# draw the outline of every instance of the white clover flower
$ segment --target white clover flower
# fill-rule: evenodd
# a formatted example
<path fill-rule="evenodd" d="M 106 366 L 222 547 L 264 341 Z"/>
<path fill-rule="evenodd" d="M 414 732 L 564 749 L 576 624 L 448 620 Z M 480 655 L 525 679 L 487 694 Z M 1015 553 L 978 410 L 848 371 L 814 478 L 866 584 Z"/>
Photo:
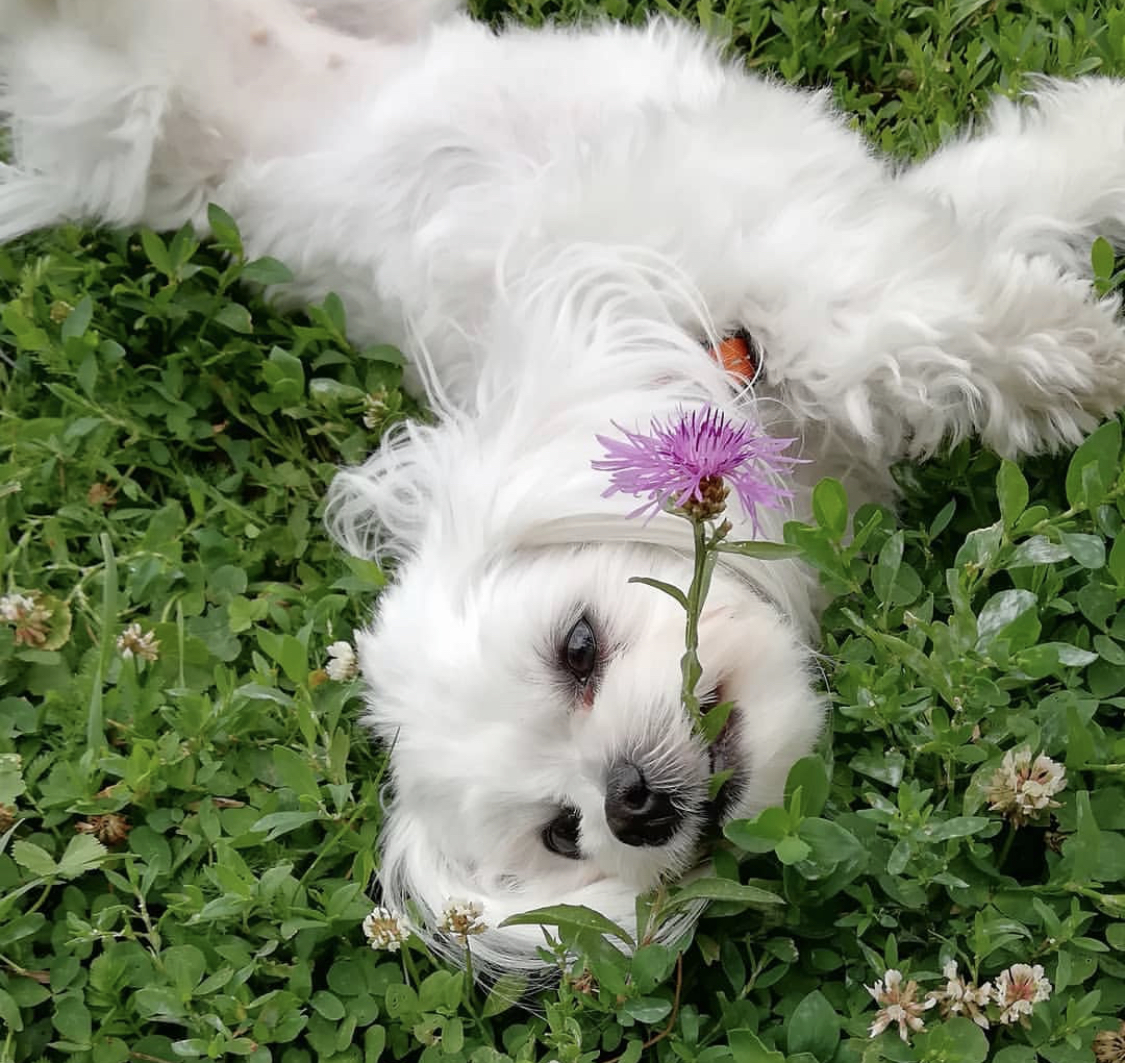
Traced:
<path fill-rule="evenodd" d="M 1028 748 L 1007 751 L 988 785 L 987 794 L 991 810 L 1001 812 L 1009 818 L 1014 826 L 1018 827 L 1036 819 L 1046 810 L 1060 806 L 1052 797 L 1066 787 L 1065 767 L 1044 754 L 1040 754 L 1033 759 Z"/>
<path fill-rule="evenodd" d="M 882 1005 L 869 1029 L 869 1037 L 876 1037 L 893 1024 L 898 1024 L 900 1038 L 905 1042 L 909 1041 L 910 1032 L 920 1031 L 924 1026 L 922 1013 L 935 1005 L 937 1000 L 929 999 L 921 1003 L 915 999 L 918 988 L 917 983 L 912 980 L 903 985 L 901 972 L 895 969 L 888 969 L 882 979 L 876 982 L 874 987 L 865 987 L 877 1003 Z"/>
<path fill-rule="evenodd" d="M 1002 1024 L 1012 1024 L 1018 1021 L 1026 1027 L 1034 1004 L 1049 999 L 1052 991 L 1051 983 L 1044 977 L 1044 969 L 1041 965 L 1015 964 L 1001 973 L 993 990 L 993 1000 L 1002 1009 L 998 1021 Z"/>
<path fill-rule="evenodd" d="M 943 974 L 946 979 L 945 989 L 929 992 L 926 997 L 940 1005 L 942 1017 L 963 1014 L 983 1029 L 989 1029 L 989 1020 L 983 1009 L 993 1000 L 993 988 L 989 981 L 978 987 L 974 983 L 965 981 L 957 974 L 957 964 L 955 960 L 951 960 L 943 966 Z"/>
<path fill-rule="evenodd" d="M 385 390 L 380 389 L 380 391 L 366 394 L 364 398 L 364 405 L 363 424 L 369 429 L 376 429 L 384 420 L 387 408 Z"/>
<path fill-rule="evenodd" d="M 350 642 L 341 640 L 328 646 L 327 652 L 330 659 L 326 665 L 325 670 L 330 679 L 341 682 L 348 681 L 355 678 L 358 672 L 358 661 L 356 653 Z"/>
<path fill-rule="evenodd" d="M 376 906 L 363 921 L 362 929 L 372 949 L 396 952 L 410 935 L 410 927 L 406 920 L 382 906 Z"/>
<path fill-rule="evenodd" d="M 35 603 L 32 598 L 18 593 L 14 593 L 0 597 L 0 619 L 10 623 L 16 624 L 28 617 L 35 610 Z"/>
<path fill-rule="evenodd" d="M 459 899 L 450 899 L 443 911 L 443 918 L 438 930 L 442 932 L 461 939 L 462 943 L 467 943 L 468 936 L 480 934 L 487 929 L 487 925 L 483 920 L 483 908 L 478 902 Z"/>
<path fill-rule="evenodd" d="M 155 638 L 153 631 L 144 632 L 139 623 L 131 623 L 116 641 L 116 646 L 122 657 L 127 660 L 134 657 L 151 662 L 156 661 L 159 655 L 160 641 Z"/>

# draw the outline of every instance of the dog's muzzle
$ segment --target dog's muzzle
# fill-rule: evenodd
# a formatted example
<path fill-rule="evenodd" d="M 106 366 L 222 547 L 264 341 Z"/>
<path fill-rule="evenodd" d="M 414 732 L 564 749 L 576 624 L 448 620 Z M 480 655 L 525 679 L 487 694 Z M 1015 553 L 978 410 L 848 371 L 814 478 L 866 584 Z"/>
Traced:
<path fill-rule="evenodd" d="M 608 774 L 604 807 L 606 819 L 610 830 L 617 839 L 630 846 L 659 846 L 670 840 L 680 826 L 683 816 L 675 805 L 671 794 L 650 789 L 644 774 L 633 761 L 623 760 L 611 766 Z"/>

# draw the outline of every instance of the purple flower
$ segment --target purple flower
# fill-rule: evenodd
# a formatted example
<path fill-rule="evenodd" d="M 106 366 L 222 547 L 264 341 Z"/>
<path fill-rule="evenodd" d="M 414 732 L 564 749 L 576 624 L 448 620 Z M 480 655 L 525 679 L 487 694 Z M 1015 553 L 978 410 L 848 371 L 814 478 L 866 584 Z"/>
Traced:
<path fill-rule="evenodd" d="M 721 411 L 708 407 L 681 415 L 665 425 L 654 418 L 648 434 L 631 432 L 614 423 L 625 440 L 596 436 L 607 452 L 604 460 L 592 462 L 595 469 L 613 474 L 605 496 L 620 492 L 648 498 L 648 502 L 629 516 L 656 513 L 670 504 L 697 518 L 711 518 L 722 512 L 729 489 L 733 488 L 757 536 L 759 529 L 757 506 L 778 509 L 793 493 L 776 481 L 802 459 L 781 454 L 795 440 L 773 438 L 746 424 L 734 427 Z"/>

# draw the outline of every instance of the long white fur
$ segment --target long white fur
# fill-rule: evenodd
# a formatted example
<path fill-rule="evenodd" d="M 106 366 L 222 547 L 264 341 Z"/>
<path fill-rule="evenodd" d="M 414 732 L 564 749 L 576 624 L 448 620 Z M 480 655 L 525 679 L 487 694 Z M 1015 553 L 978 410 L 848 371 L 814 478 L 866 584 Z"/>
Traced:
<path fill-rule="evenodd" d="M 681 618 L 674 604 L 629 576 L 687 579 L 681 521 L 627 519 L 634 500 L 603 496 L 595 435 L 707 403 L 801 441 L 795 513 L 820 475 L 842 476 L 854 501 L 892 498 L 887 465 L 973 433 L 1013 456 L 1072 443 L 1125 401 L 1125 344 L 1116 301 L 1091 295 L 1086 259 L 1094 235 L 1125 238 L 1125 85 L 1108 79 L 1045 84 L 1021 104 L 997 101 L 985 126 L 902 173 L 875 155 L 818 94 L 749 77 L 694 30 L 659 19 L 640 31 L 613 26 L 495 33 L 449 11 L 448 0 L 329 0 L 312 10 L 281 0 L 0 0 L 0 111 L 9 113 L 15 161 L 0 174 L 0 241 L 69 219 L 205 229 L 207 203 L 219 202 L 237 217 L 250 253 L 281 257 L 298 278 L 279 296 L 297 302 L 340 294 L 355 338 L 400 343 L 440 419 L 401 427 L 365 465 L 341 473 L 332 491 L 331 529 L 352 552 L 397 558 L 399 573 L 358 645 L 370 690 L 368 721 L 391 744 L 395 792 L 384 835 L 380 879 L 390 903 L 410 910 L 439 948 L 458 951 L 436 928 L 451 896 L 479 900 L 493 929 L 473 943 L 482 965 L 535 969 L 538 930 L 495 930 L 501 917 L 545 903 L 584 903 L 630 925 L 635 893 L 688 870 L 697 856 L 707 758 L 677 707 Z M 721 683 L 737 699 L 744 784 L 735 812 L 745 815 L 778 799 L 788 766 L 816 740 L 823 706 L 811 683 L 817 587 L 801 566 L 734 559 L 719 571 L 701 635 L 705 685 Z M 683 796 L 686 826 L 666 847 L 631 848 L 612 837 L 601 810 L 608 763 L 635 754 Z M 562 627 L 585 608 L 613 639 L 593 709 L 568 703 L 551 659 Z M 746 327 L 767 350 L 764 381 L 741 392 L 699 347 L 732 327 Z M 566 861 L 544 850 L 538 832 L 562 800 L 581 809 L 583 861 Z M 782 515 L 769 514 L 765 533 L 779 538 Z M 678 934 L 690 912 L 662 932 Z"/>

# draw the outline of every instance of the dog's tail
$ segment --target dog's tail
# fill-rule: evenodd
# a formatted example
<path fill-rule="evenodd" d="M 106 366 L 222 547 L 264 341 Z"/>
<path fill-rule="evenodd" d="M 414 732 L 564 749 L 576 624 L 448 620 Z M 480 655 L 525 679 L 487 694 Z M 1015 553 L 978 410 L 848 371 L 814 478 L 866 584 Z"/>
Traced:
<path fill-rule="evenodd" d="M 339 0 L 328 0 L 324 18 L 290 0 L 0 0 L 0 111 L 8 127 L 11 164 L 0 166 L 0 242 L 69 219 L 169 228 L 190 221 L 203 225 L 208 201 L 222 201 L 223 186 L 237 167 L 312 149 L 345 117 L 347 110 L 408 62 L 409 45 L 371 36 L 363 40 L 338 28 Z M 401 38 L 405 25 L 397 14 L 403 0 L 352 0 L 346 12 L 363 9 L 367 34 L 378 28 L 380 11 L 387 15 L 387 37 Z M 422 0 L 422 6 L 436 15 L 451 4 L 446 0 Z"/>

